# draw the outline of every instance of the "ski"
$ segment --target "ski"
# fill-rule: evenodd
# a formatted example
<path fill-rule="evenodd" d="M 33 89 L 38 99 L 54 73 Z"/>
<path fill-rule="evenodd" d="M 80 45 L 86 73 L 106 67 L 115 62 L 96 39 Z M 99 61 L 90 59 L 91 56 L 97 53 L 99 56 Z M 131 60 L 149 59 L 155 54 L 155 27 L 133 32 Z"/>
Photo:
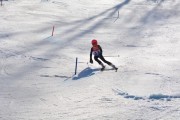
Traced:
<path fill-rule="evenodd" d="M 116 73 L 118 70 L 118 68 L 116 68 L 106 69 L 105 67 L 100 69 L 103 73 L 103 71 L 115 70 Z"/>

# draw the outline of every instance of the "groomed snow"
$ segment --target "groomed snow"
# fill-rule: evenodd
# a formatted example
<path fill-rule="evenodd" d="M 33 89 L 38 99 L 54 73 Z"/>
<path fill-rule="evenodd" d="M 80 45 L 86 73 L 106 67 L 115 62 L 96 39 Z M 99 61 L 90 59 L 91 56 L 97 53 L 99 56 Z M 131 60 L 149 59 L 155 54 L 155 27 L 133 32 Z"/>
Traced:
<path fill-rule="evenodd" d="M 0 105 L 0 120 L 179 120 L 180 116 L 180 6 L 180 0 L 32 0 L 8 0 L 3 2 L 3 6 L 0 6 Z M 110 61 L 119 68 L 117 72 L 113 71 L 107 64 L 104 72 L 99 71 L 100 66 L 94 61 L 94 65 L 89 63 L 89 56 L 92 39 L 97 39 L 103 49 L 103 53 L 106 59 Z M 78 57 L 78 62 L 77 75 L 74 75 L 76 57 Z M 54 36 L 51 36 L 53 27 L 55 27 Z"/>

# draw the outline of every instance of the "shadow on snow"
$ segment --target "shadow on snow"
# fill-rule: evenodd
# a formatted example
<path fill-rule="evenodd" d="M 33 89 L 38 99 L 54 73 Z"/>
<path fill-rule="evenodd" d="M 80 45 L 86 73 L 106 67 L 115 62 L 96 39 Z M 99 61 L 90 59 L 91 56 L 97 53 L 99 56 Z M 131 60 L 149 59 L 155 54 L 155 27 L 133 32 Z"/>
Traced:
<path fill-rule="evenodd" d="M 72 79 L 74 80 L 78 80 L 82 78 L 88 77 L 94 75 L 96 71 L 99 71 L 101 69 L 97 68 L 93 69 L 89 67 L 86 68 L 79 73 L 78 75 L 73 77 Z"/>

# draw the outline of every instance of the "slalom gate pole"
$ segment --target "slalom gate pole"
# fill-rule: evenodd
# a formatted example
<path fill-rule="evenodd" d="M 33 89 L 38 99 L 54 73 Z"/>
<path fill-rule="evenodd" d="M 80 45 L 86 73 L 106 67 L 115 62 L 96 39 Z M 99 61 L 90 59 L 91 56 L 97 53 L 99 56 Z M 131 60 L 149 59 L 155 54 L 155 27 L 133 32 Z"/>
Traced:
<path fill-rule="evenodd" d="M 52 37 L 54 35 L 54 31 L 55 27 L 54 25 L 52 31 Z"/>
<path fill-rule="evenodd" d="M 2 1 L 4 0 L 1 0 L 1 7 L 2 5 Z"/>
<path fill-rule="evenodd" d="M 77 72 L 77 67 L 78 59 L 76 56 L 76 60 L 75 69 L 75 76 Z"/>

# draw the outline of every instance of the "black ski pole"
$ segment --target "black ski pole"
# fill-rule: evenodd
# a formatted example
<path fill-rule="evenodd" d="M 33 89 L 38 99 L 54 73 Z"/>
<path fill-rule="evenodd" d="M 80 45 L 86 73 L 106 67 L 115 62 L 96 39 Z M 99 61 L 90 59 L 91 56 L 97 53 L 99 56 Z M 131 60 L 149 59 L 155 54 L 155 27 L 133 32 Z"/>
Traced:
<path fill-rule="evenodd" d="M 108 55 L 110 56 L 107 55 L 103 57 L 120 57 L 120 55 Z"/>

